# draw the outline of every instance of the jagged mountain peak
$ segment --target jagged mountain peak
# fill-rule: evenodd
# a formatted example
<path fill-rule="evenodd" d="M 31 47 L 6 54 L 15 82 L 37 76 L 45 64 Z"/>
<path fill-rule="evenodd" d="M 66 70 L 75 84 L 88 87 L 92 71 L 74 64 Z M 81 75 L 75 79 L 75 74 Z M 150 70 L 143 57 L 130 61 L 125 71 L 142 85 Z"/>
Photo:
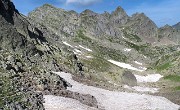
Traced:
<path fill-rule="evenodd" d="M 114 13 L 115 12 L 120 13 L 124 13 L 125 12 L 123 8 L 119 6 L 115 9 Z"/>
<path fill-rule="evenodd" d="M 43 5 L 34 10 L 34 11 L 37 10 L 42 11 L 42 13 L 45 11 L 49 10 L 50 11 L 54 11 L 52 12 L 56 11 L 61 12 L 65 12 L 67 11 L 61 8 L 58 8 L 50 4 L 43 4 Z M 28 13 L 29 14 L 32 12 Z"/>
<path fill-rule="evenodd" d="M 160 28 L 173 28 L 169 25 L 167 24 L 162 27 Z"/>
<path fill-rule="evenodd" d="M 115 9 L 116 10 L 111 13 L 112 16 L 117 16 L 121 17 L 126 16 L 127 17 L 128 16 L 124 9 L 122 7 L 119 6 Z"/>
<path fill-rule="evenodd" d="M 87 9 L 85 10 L 79 14 L 82 15 L 90 15 L 88 16 L 99 15 L 91 10 Z"/>
<path fill-rule="evenodd" d="M 132 15 L 132 18 L 141 19 L 150 19 L 143 13 L 136 13 Z"/>
<path fill-rule="evenodd" d="M 174 28 L 180 30 L 180 22 L 178 22 L 178 23 L 172 26 Z"/>

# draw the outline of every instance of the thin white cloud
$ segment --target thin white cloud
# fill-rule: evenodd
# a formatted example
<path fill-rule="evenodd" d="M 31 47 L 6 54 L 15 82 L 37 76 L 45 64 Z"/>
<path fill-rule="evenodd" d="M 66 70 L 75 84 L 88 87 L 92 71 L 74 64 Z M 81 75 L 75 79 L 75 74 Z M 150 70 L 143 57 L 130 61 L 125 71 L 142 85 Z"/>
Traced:
<path fill-rule="evenodd" d="M 66 5 L 71 4 L 73 4 L 81 6 L 89 6 L 99 2 L 103 0 L 66 0 Z"/>

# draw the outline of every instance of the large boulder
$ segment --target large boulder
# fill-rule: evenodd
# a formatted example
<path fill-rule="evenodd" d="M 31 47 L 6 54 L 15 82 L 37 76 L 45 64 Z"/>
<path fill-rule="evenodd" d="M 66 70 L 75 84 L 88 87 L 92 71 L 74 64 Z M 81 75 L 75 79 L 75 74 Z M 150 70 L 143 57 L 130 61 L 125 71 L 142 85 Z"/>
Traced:
<path fill-rule="evenodd" d="M 122 80 L 124 84 L 131 86 L 136 86 L 137 84 L 137 80 L 135 76 L 133 76 L 135 75 L 131 73 L 133 72 L 128 71 L 124 71 L 122 75 Z"/>

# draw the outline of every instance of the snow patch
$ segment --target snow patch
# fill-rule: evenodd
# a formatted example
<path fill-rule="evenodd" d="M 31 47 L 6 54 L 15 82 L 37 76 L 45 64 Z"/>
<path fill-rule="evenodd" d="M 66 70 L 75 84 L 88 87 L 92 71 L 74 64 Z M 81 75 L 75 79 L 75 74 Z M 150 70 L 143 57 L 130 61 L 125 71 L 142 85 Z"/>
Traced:
<path fill-rule="evenodd" d="M 80 50 L 76 49 L 73 50 L 78 53 L 82 53 Z"/>
<path fill-rule="evenodd" d="M 135 91 L 142 92 L 142 93 L 144 92 L 148 92 L 155 93 L 160 91 L 158 91 L 159 89 L 158 88 L 154 88 L 144 87 L 137 86 L 131 87 L 127 85 L 124 85 L 124 88 Z"/>
<path fill-rule="evenodd" d="M 135 75 L 135 76 L 137 80 L 137 82 L 155 82 L 159 81 L 159 79 L 163 77 L 162 75 L 158 74 L 148 74 L 147 76 Z"/>
<path fill-rule="evenodd" d="M 76 49 L 75 50 L 74 48 L 73 53 L 77 55 L 81 55 L 82 53 L 80 50 Z"/>
<path fill-rule="evenodd" d="M 128 52 L 132 50 L 132 49 L 125 48 L 124 51 Z"/>
<path fill-rule="evenodd" d="M 43 104 L 45 108 L 45 110 L 98 110 L 94 108 L 93 108 L 83 104 L 78 101 L 74 99 L 57 96 L 49 95 L 44 95 L 45 103 Z"/>
<path fill-rule="evenodd" d="M 92 52 L 92 50 L 88 48 L 83 47 L 83 46 L 80 45 L 78 46 L 90 52 Z"/>
<path fill-rule="evenodd" d="M 147 56 L 143 55 L 144 58 L 147 58 Z"/>
<path fill-rule="evenodd" d="M 86 56 L 86 58 L 94 58 L 91 56 Z"/>
<path fill-rule="evenodd" d="M 143 64 L 137 61 L 134 61 L 135 63 L 139 65 L 143 65 Z"/>
<path fill-rule="evenodd" d="M 157 110 L 155 109 L 162 110 L 178 110 L 179 107 L 180 106 L 173 103 L 167 99 L 163 97 L 159 96 L 155 96 L 142 94 L 132 93 L 125 92 L 111 91 L 95 87 L 82 84 L 73 80 L 71 74 L 62 72 L 54 72 L 64 79 L 72 85 L 72 87 L 69 87 L 66 89 L 75 92 L 77 92 L 83 94 L 89 94 L 95 97 L 96 98 L 98 103 L 99 109 L 112 110 Z M 53 107 L 58 106 L 59 106 L 60 103 L 56 104 L 55 103 Z M 69 103 L 65 106 L 71 106 L 71 103 Z M 76 110 L 78 109 L 74 109 L 72 110 Z M 56 101 L 58 101 L 57 99 Z"/>
<path fill-rule="evenodd" d="M 139 92 L 146 92 L 157 93 L 159 89 L 157 88 L 153 88 L 145 87 L 136 86 L 132 87 L 133 89 Z"/>
<path fill-rule="evenodd" d="M 73 48 L 74 47 L 65 41 L 62 42 L 65 44 L 65 45 Z"/>
<path fill-rule="evenodd" d="M 140 67 L 139 69 L 132 66 L 132 65 L 120 62 L 112 60 L 107 60 L 110 62 L 120 67 L 132 70 L 139 71 L 141 72 L 146 70 L 146 68 L 144 67 Z"/>

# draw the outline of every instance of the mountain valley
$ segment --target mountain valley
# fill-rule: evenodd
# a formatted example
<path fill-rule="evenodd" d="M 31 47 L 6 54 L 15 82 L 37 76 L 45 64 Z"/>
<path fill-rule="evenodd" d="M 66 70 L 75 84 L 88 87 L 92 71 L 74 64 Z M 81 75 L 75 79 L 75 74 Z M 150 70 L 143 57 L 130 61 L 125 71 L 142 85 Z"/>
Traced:
<path fill-rule="evenodd" d="M 10 0 L 0 0 L 0 77 L 0 110 L 59 110 L 63 109 L 78 110 L 94 110 L 98 109 L 103 110 L 109 110 L 122 108 L 124 110 L 128 108 L 132 110 L 156 109 L 167 110 L 180 109 L 180 36 L 179 23 L 173 26 L 166 25 L 160 28 L 149 18 L 143 13 L 136 13 L 129 17 L 121 6 L 111 13 L 105 12 L 100 14 L 87 9 L 79 14 L 73 10 L 69 11 L 55 7 L 51 5 L 47 4 L 37 8 L 25 16 L 18 11 Z M 72 106 L 69 105 L 72 100 Z M 139 99 L 143 101 L 138 102 Z"/>

